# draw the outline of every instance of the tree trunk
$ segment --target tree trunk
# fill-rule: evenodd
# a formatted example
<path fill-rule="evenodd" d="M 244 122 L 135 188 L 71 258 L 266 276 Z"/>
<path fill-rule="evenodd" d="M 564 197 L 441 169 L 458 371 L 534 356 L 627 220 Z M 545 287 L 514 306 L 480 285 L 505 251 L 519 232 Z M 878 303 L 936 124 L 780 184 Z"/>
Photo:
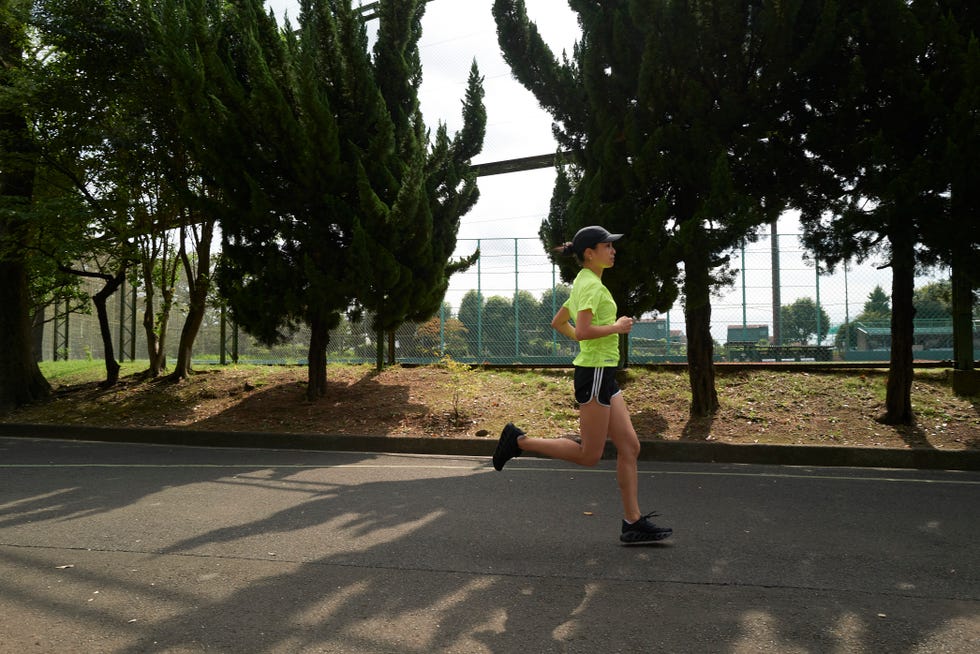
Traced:
<path fill-rule="evenodd" d="M 215 223 L 212 219 L 201 222 L 201 233 L 196 245 L 197 264 L 195 273 L 186 251 L 186 237 L 185 228 L 181 230 L 180 255 L 190 290 L 188 312 L 181 332 L 175 369 L 171 376 L 175 379 L 187 378 L 192 371 L 191 360 L 193 347 L 207 308 L 207 297 L 211 287 L 211 247 Z"/>
<path fill-rule="evenodd" d="M 144 274 L 145 301 L 143 318 L 142 323 L 147 341 L 147 352 L 149 360 L 148 375 L 154 378 L 159 376 L 163 367 L 161 359 L 163 344 L 162 339 L 158 338 L 155 324 L 154 293 L 151 275 Z M 148 262 L 144 261 L 144 269 Z"/>
<path fill-rule="evenodd" d="M 207 282 L 198 281 L 205 289 L 203 293 L 197 292 L 191 294 L 188 308 L 188 312 L 183 325 L 178 346 L 177 359 L 174 372 L 170 375 L 174 379 L 186 379 L 192 372 L 191 364 L 193 345 L 202 323 L 206 309 Z"/>
<path fill-rule="evenodd" d="M 149 233 L 141 237 L 141 263 L 145 297 L 143 325 L 147 341 L 147 352 L 149 360 L 148 376 L 157 378 L 166 367 L 166 349 L 169 321 L 173 304 L 179 259 L 171 254 L 169 238 L 166 234 Z M 158 314 L 154 305 L 155 292 L 154 271 L 159 271 L 161 293 L 162 297 L 160 310 Z M 146 229 L 155 233 L 157 221 L 148 222 Z"/>
<path fill-rule="evenodd" d="M 170 374 L 173 380 L 186 379 L 192 372 L 192 357 L 193 347 L 207 308 L 207 297 L 210 287 L 210 282 L 208 276 L 197 280 L 189 297 L 188 312 L 183 325 L 178 345 L 177 358 L 174 371 Z"/>
<path fill-rule="evenodd" d="M 29 295 L 26 266 L 21 257 L 0 260 L 0 292 L 0 339 L 4 340 L 0 351 L 0 412 L 9 409 L 42 400 L 50 395 L 52 389 L 39 370 L 32 344 L 32 332 L 29 316 Z M 6 235 L 6 225 L 0 222 L 0 238 Z"/>
<path fill-rule="evenodd" d="M 378 328 L 375 333 L 376 370 L 380 372 L 384 367 L 384 357 L 385 335 L 385 330 Z"/>
<path fill-rule="evenodd" d="M 708 417 L 714 415 L 720 406 L 715 386 L 715 374 L 713 360 L 713 341 L 710 331 L 711 308 L 710 303 L 710 273 L 707 258 L 701 253 L 694 253 L 685 258 L 685 272 L 684 283 L 688 370 L 692 397 L 690 411 L 691 417 Z"/>
<path fill-rule="evenodd" d="M 96 308 L 105 357 L 106 379 L 102 382 L 101 387 L 110 387 L 118 383 L 120 366 L 115 357 L 106 303 L 109 297 L 118 290 L 125 278 L 126 265 L 123 265 L 119 272 L 114 277 L 105 276 L 105 284 L 101 290 L 93 296 L 93 302 Z"/>
<path fill-rule="evenodd" d="M 308 376 L 307 399 L 312 402 L 326 395 L 326 350 L 329 340 L 329 323 L 323 316 L 315 316 L 311 322 L 310 329 L 311 334 L 308 355 Z"/>
<path fill-rule="evenodd" d="M 159 323 L 156 327 L 156 354 L 155 359 L 151 360 L 151 366 L 150 373 L 152 377 L 156 377 L 160 375 L 166 367 L 167 363 L 166 347 L 169 325 L 169 320 L 173 303 L 174 291 L 172 287 L 162 292 L 163 298 L 160 313 Z"/>
<path fill-rule="evenodd" d="M 952 268 L 952 293 L 954 369 L 964 371 L 974 370 L 973 315 L 973 288 L 969 275 L 965 272 L 966 263 L 970 254 L 963 252 L 960 247 L 956 247 L 953 253 Z"/>
<path fill-rule="evenodd" d="M 43 344 L 46 308 L 41 306 L 31 315 L 32 343 L 33 352 L 35 361 L 40 362 L 43 360 Z"/>
<path fill-rule="evenodd" d="M 886 424 L 911 424 L 913 419 L 911 403 L 911 390 L 913 378 L 913 339 L 915 310 L 913 305 L 915 260 L 914 245 L 909 229 L 902 224 L 890 230 L 889 236 L 892 252 L 892 302 L 890 367 L 886 390 L 886 413 L 879 419 Z"/>

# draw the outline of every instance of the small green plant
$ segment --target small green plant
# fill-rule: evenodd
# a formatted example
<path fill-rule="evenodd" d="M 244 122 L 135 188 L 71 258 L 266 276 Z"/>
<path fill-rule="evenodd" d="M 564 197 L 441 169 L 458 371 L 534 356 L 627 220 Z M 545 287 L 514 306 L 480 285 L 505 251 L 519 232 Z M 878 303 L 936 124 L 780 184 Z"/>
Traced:
<path fill-rule="evenodd" d="M 472 368 L 469 364 L 455 360 L 447 353 L 440 358 L 440 363 L 448 372 L 447 386 L 451 396 L 452 408 L 451 420 L 454 426 L 459 426 L 464 416 L 460 409 L 461 402 L 464 397 L 475 392 L 478 388 L 478 372 Z"/>

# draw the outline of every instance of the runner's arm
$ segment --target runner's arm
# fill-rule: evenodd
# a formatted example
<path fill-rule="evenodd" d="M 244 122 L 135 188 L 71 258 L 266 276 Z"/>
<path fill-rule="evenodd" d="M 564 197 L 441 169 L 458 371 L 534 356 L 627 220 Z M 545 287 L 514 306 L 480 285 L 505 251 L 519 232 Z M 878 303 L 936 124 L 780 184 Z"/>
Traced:
<path fill-rule="evenodd" d="M 634 321 L 632 318 L 625 316 L 619 317 L 615 323 L 608 325 L 595 325 L 592 323 L 593 317 L 592 311 L 587 309 L 578 312 L 576 318 L 574 331 L 576 336 L 575 340 L 581 341 L 603 337 L 612 334 L 624 334 L 630 332 Z"/>
<path fill-rule="evenodd" d="M 567 307 L 562 306 L 555 315 L 550 325 L 560 333 L 571 340 L 577 340 L 575 328 L 570 324 L 570 313 Z"/>

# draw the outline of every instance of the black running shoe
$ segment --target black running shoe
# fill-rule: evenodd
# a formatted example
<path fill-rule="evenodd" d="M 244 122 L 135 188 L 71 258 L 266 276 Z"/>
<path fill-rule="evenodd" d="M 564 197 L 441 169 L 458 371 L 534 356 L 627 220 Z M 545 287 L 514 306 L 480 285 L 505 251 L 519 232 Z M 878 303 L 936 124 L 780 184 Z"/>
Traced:
<path fill-rule="evenodd" d="M 649 518 L 659 515 L 655 512 L 651 512 L 643 516 L 632 525 L 623 520 L 622 525 L 622 532 L 619 540 L 625 544 L 637 544 L 653 542 L 662 540 L 672 535 L 672 529 L 668 527 L 660 527 L 651 522 Z"/>
<path fill-rule="evenodd" d="M 496 471 L 500 471 L 508 460 L 521 455 L 521 450 L 517 442 L 518 438 L 526 433 L 509 422 L 503 429 L 493 456 L 493 465 Z"/>

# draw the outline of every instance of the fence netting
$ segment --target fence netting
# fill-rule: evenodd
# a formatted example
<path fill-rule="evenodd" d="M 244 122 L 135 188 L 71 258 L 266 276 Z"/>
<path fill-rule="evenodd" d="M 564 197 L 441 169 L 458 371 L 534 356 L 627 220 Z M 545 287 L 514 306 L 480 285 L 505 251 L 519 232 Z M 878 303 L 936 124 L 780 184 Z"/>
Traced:
<path fill-rule="evenodd" d="M 806 254 L 796 234 L 781 234 L 775 237 L 765 236 L 732 252 L 732 264 L 738 271 L 733 285 L 719 290 L 712 299 L 712 332 L 718 361 L 888 361 L 890 349 L 891 271 L 873 261 L 838 266 L 831 272 Z M 447 355 L 462 362 L 497 364 L 568 364 L 578 347 L 549 328 L 551 319 L 570 291 L 537 239 L 482 239 L 458 241 L 458 257 L 480 250 L 481 256 L 471 270 L 455 275 L 439 312 L 425 323 L 404 324 L 393 336 L 395 363 L 432 363 Z M 309 333 L 301 328 L 286 343 L 270 347 L 261 344 L 230 322 L 219 307 L 209 307 L 194 346 L 195 362 L 297 364 L 306 363 Z M 932 269 L 916 279 L 915 357 L 929 362 L 953 359 L 949 272 Z M 680 362 L 687 360 L 683 310 L 680 301 L 665 314 L 640 316 L 629 338 L 629 360 L 633 363 Z M 94 313 L 68 312 L 49 306 L 42 339 L 42 359 L 104 358 L 103 344 Z M 117 359 L 147 359 L 143 318 L 145 295 L 142 288 L 127 285 L 109 300 L 109 318 Z M 327 360 L 335 362 L 375 362 L 377 336 L 371 332 L 369 315 L 357 323 L 345 320 L 331 334 Z M 174 357 L 186 309 L 186 291 L 180 283 L 165 345 L 169 357 Z M 978 325 L 974 320 L 974 348 L 980 345 Z"/>

